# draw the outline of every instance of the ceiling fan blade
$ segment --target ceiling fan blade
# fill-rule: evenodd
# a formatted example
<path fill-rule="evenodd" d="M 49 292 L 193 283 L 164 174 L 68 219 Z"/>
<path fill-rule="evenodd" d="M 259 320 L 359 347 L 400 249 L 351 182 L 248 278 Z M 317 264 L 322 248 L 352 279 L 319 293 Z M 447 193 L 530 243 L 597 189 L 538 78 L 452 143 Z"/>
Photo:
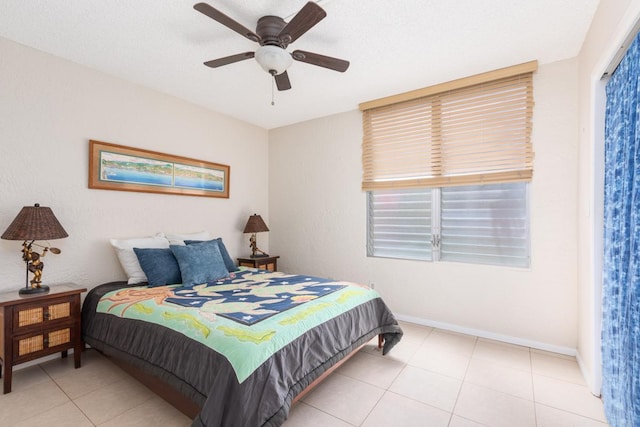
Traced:
<path fill-rule="evenodd" d="M 260 42 L 261 38 L 251 30 L 206 3 L 198 3 L 193 6 L 195 10 L 200 12 L 223 25 L 251 40 L 255 42 Z"/>
<path fill-rule="evenodd" d="M 290 81 L 288 77 L 287 70 L 282 73 L 274 76 L 275 81 L 277 87 L 279 91 L 282 91 L 291 89 L 291 86 Z"/>
<path fill-rule="evenodd" d="M 203 64 L 209 67 L 215 68 L 237 62 L 248 59 L 253 58 L 255 54 L 254 52 L 246 52 L 229 56 L 208 61 Z"/>
<path fill-rule="evenodd" d="M 280 40 L 286 44 L 292 43 L 305 33 L 325 17 L 326 17 L 326 12 L 319 6 L 315 3 L 310 1 L 300 10 L 282 30 L 279 35 Z"/>
<path fill-rule="evenodd" d="M 305 51 L 297 50 L 292 53 L 293 59 L 299 61 L 322 67 L 341 72 L 345 72 L 348 68 L 350 64 L 349 61 Z"/>

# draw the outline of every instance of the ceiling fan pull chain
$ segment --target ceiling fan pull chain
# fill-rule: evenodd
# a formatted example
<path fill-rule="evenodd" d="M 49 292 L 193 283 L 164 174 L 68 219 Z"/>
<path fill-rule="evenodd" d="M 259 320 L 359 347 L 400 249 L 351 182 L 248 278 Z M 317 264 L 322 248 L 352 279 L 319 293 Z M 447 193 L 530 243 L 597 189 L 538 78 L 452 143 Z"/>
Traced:
<path fill-rule="evenodd" d="M 272 80 L 272 96 L 271 105 L 274 106 L 275 106 L 274 98 L 275 94 L 275 75 L 273 75 Z"/>

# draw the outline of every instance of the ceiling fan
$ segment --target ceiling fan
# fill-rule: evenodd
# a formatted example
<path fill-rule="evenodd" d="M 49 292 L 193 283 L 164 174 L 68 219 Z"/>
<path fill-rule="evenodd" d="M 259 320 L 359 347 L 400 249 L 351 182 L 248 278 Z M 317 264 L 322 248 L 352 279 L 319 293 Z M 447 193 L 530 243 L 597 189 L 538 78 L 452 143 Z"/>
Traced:
<path fill-rule="evenodd" d="M 277 88 L 281 91 L 290 89 L 291 87 L 287 71 L 293 60 L 299 61 L 341 72 L 346 71 L 349 66 L 349 61 L 300 50 L 296 50 L 291 53 L 286 52 L 287 46 L 295 41 L 314 26 L 326 16 L 326 12 L 317 4 L 309 1 L 288 23 L 279 17 L 270 15 L 261 17 L 258 21 L 255 32 L 249 29 L 206 3 L 198 3 L 193 6 L 196 10 L 252 41 L 259 43 L 260 47 L 254 52 L 250 51 L 216 59 L 205 62 L 204 65 L 214 68 L 253 58 L 260 64 L 262 68 L 274 77 Z"/>

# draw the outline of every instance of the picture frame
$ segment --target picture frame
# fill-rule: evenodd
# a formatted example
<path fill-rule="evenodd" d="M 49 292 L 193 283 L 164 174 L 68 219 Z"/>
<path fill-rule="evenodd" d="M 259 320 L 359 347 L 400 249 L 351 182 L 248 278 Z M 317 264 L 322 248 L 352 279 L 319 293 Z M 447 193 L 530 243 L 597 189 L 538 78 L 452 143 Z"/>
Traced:
<path fill-rule="evenodd" d="M 158 152 L 99 141 L 90 140 L 89 153 L 89 188 L 96 189 L 156 193 L 208 197 L 229 198 L 230 166 L 221 164 Z"/>

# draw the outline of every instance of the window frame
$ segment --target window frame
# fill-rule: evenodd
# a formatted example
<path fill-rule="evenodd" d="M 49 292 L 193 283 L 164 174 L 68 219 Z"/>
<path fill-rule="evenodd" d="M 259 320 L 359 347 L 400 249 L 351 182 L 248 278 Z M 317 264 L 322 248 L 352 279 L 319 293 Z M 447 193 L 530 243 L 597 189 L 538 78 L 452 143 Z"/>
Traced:
<path fill-rule="evenodd" d="M 524 185 L 524 206 L 520 207 L 524 210 L 525 243 L 522 248 L 527 255 L 517 258 L 523 261 L 520 265 L 516 263 L 480 261 L 481 255 L 476 259 L 463 261 L 451 259 L 442 259 L 442 245 L 446 238 L 442 232 L 442 187 L 430 188 L 431 207 L 430 214 L 430 238 L 423 243 L 430 245 L 429 257 L 422 258 L 418 257 L 407 257 L 400 254 L 396 255 L 387 253 L 383 255 L 375 253 L 375 246 L 373 228 L 374 213 L 372 200 L 376 191 L 386 191 L 384 190 L 375 190 L 367 191 L 367 257 L 419 261 L 437 263 L 458 263 L 495 266 L 502 267 L 524 269 L 531 268 L 531 227 L 530 204 L 530 183 L 526 182 L 515 183 Z"/>

